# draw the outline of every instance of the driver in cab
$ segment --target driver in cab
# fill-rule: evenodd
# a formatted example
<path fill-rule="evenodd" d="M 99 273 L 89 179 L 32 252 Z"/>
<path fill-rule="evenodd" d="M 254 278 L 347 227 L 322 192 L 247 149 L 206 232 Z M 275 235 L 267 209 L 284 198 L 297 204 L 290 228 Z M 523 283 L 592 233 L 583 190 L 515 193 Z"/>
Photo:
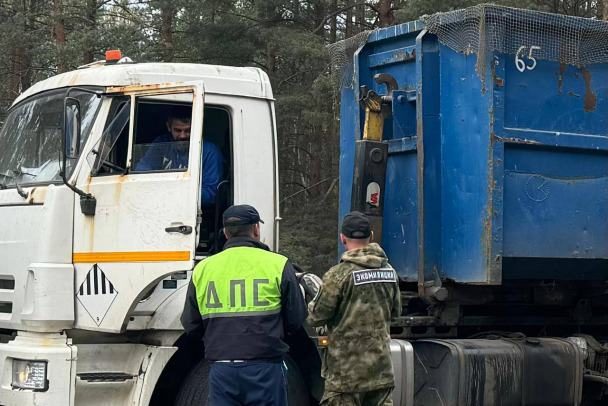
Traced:
<path fill-rule="evenodd" d="M 172 115 L 168 119 L 166 124 L 168 132 L 156 138 L 150 145 L 148 150 L 136 165 L 135 170 L 141 172 L 179 169 L 188 167 L 189 144 L 191 129 L 191 117 Z M 203 140 L 202 169 L 202 189 L 201 200 L 203 206 L 214 205 L 217 186 L 223 178 L 223 168 L 224 160 L 220 151 L 213 142 Z"/>

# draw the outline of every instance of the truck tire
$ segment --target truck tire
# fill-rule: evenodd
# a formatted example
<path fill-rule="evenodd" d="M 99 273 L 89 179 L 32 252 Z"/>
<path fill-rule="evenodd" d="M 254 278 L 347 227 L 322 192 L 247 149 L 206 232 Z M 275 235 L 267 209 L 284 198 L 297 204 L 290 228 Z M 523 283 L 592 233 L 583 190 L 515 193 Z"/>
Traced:
<path fill-rule="evenodd" d="M 285 362 L 287 369 L 286 373 L 288 389 L 288 405 L 293 406 L 309 406 L 309 396 L 307 388 L 303 378 L 298 367 L 291 357 L 287 356 Z"/>
<path fill-rule="evenodd" d="M 179 390 L 175 402 L 174 406 L 209 406 L 210 404 L 208 398 L 209 393 L 208 388 L 208 383 L 210 367 L 210 362 L 204 359 L 202 359 L 196 364 L 194 366 L 186 377 Z"/>
<path fill-rule="evenodd" d="M 208 395 L 209 397 L 208 382 L 210 369 L 210 365 L 209 361 L 203 359 L 194 366 L 180 387 L 174 406 L 210 406 Z M 288 403 L 292 406 L 309 406 L 309 396 L 302 377 L 297 366 L 289 356 L 285 361 L 287 368 L 286 374 L 288 385 Z"/>

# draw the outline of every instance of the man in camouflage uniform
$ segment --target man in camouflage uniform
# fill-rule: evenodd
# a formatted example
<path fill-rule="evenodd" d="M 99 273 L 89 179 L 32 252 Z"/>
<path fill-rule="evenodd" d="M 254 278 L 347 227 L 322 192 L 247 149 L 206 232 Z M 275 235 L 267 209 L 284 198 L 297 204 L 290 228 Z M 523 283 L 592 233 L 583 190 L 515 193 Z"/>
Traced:
<path fill-rule="evenodd" d="M 360 212 L 351 212 L 343 219 L 340 238 L 347 251 L 342 255 L 340 264 L 333 267 L 325 274 L 322 285 L 316 297 L 309 305 L 308 322 L 313 326 L 327 326 L 329 344 L 323 359 L 322 375 L 325 379 L 325 391 L 321 406 L 363 406 L 392 405 L 391 394 L 394 384 L 394 378 L 389 348 L 391 320 L 399 316 L 401 312 L 401 302 L 397 275 L 388 262 L 386 255 L 379 245 L 371 242 L 373 236 L 368 218 Z"/>

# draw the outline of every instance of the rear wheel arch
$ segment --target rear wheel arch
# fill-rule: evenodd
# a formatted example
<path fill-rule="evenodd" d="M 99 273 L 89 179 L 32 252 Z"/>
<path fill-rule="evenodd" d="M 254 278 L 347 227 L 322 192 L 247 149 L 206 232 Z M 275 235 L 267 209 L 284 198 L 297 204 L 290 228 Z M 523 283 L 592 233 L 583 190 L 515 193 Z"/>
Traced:
<path fill-rule="evenodd" d="M 194 339 L 183 333 L 174 344 L 178 349 L 169 361 L 160 376 L 156 384 L 149 406 L 164 406 L 173 405 L 182 384 L 185 380 L 190 372 L 200 361 L 204 359 L 204 345 L 202 341 Z"/>

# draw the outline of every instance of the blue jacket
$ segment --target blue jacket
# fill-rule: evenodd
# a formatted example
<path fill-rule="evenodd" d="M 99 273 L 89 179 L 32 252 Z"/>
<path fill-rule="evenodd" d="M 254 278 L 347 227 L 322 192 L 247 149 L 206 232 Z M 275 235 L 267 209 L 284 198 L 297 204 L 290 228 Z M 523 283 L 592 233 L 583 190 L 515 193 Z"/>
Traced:
<path fill-rule="evenodd" d="M 189 148 L 179 148 L 184 142 L 175 142 L 170 132 L 158 137 L 153 141 L 148 150 L 136 165 L 135 170 L 139 172 L 142 171 L 153 171 L 173 169 L 187 168 Z M 202 173 L 202 191 L 201 195 L 202 205 L 213 205 L 215 201 L 216 188 L 223 178 L 223 157 L 220 151 L 215 144 L 209 141 L 203 140 Z"/>

